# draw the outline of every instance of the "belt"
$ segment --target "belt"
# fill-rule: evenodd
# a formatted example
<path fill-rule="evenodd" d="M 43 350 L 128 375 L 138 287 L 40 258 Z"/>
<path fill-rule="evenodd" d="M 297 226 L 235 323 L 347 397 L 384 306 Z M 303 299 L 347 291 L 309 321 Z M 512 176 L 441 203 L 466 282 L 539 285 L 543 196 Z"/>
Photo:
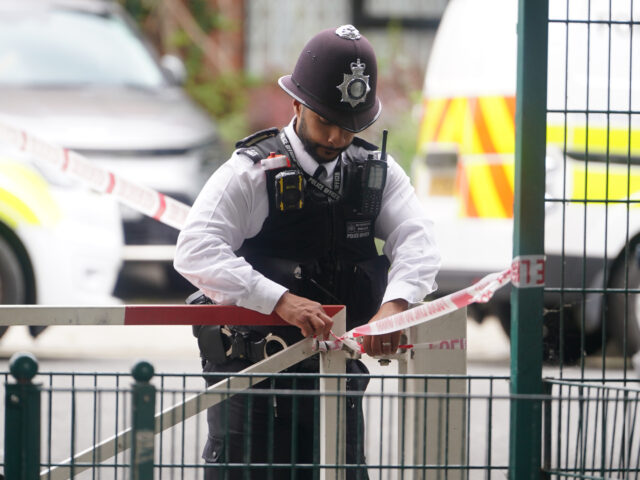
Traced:
<path fill-rule="evenodd" d="M 238 359 L 245 359 L 255 363 L 260 361 L 286 348 L 287 344 L 282 337 L 268 333 L 266 335 L 247 329 L 215 325 L 208 325 L 204 326 L 193 326 L 193 332 L 198 340 L 198 345 L 203 358 L 217 365 L 225 363 L 229 360 Z M 186 304 L 214 304 L 214 302 L 199 289 L 186 299 Z"/>
<path fill-rule="evenodd" d="M 201 355 L 207 360 L 217 365 L 223 364 L 230 360 L 241 359 L 256 363 L 286 348 L 287 344 L 281 337 L 268 332 L 267 336 L 251 330 L 238 329 L 230 326 L 207 325 L 200 327 L 197 336 Z"/>

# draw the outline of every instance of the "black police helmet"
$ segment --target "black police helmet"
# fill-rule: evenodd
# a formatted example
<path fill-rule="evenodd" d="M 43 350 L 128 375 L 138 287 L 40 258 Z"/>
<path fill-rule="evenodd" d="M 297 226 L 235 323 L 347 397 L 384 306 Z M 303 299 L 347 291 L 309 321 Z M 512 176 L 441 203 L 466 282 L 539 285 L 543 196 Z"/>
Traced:
<path fill-rule="evenodd" d="M 288 94 L 321 116 L 344 129 L 354 133 L 362 131 L 373 123 L 380 115 L 382 108 L 381 102 L 376 95 L 377 73 L 377 64 L 374 51 L 368 40 L 352 25 L 345 25 L 335 29 L 323 30 L 312 38 L 305 46 L 299 57 L 292 74 L 280 78 L 278 83 Z"/>

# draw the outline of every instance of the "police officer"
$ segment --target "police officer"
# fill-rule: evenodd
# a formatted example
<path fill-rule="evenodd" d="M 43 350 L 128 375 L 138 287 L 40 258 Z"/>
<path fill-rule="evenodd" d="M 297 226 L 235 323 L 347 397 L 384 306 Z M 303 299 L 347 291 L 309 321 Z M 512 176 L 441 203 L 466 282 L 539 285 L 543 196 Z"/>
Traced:
<path fill-rule="evenodd" d="M 235 372 L 260 359 L 266 338 L 281 338 L 289 344 L 309 335 L 328 336 L 333 323 L 320 306 L 324 304 L 346 304 L 348 329 L 406 310 L 409 303 L 420 301 L 433 290 L 440 259 L 433 240 L 432 224 L 425 216 L 405 173 L 391 157 L 382 158 L 378 148 L 355 136 L 375 122 L 383 109 L 377 94 L 377 62 L 371 43 L 351 24 L 319 32 L 304 46 L 292 74 L 279 78 L 279 86 L 293 98 L 294 117 L 285 128 L 265 130 L 239 141 L 231 158 L 211 176 L 193 206 L 178 241 L 174 267 L 215 303 L 237 305 L 267 314 L 275 312 L 292 326 L 282 327 L 195 328 L 206 372 Z M 233 463 L 288 463 L 297 469 L 297 478 L 316 478 L 312 469 L 303 467 L 316 463 L 318 426 L 314 398 L 254 396 L 251 401 L 239 394 L 208 411 L 209 435 L 202 458 L 218 467 L 205 469 L 206 478 L 243 478 L 243 468 L 233 468 Z M 365 465 L 362 405 L 357 396 L 348 398 L 347 463 Z M 400 333 L 364 337 L 364 351 L 370 355 L 391 354 L 398 349 Z M 290 368 L 294 372 L 318 372 L 317 357 Z M 349 468 L 347 478 L 368 478 L 366 468 Z M 268 469 L 256 467 L 250 470 L 250 478 L 269 478 Z M 367 373 L 363 363 L 350 360 L 347 372 Z M 296 381 L 295 388 L 316 388 L 315 382 L 307 378 Z M 364 390 L 367 382 L 349 380 L 348 389 Z M 376 237 L 385 241 L 382 255 L 378 255 L 374 241 Z M 290 475 L 290 469 L 276 470 L 271 479 Z M 276 388 L 292 388 L 291 380 L 277 381 Z M 291 446 L 294 432 L 300 441 Z"/>

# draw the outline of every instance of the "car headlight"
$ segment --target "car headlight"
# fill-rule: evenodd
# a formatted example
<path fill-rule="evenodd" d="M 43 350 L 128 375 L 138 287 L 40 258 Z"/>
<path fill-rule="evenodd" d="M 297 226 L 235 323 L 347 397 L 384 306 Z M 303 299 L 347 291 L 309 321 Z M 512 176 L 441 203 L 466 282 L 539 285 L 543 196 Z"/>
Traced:
<path fill-rule="evenodd" d="M 226 160 L 225 155 L 220 140 L 217 138 L 211 138 L 208 142 L 193 150 L 193 153 L 199 158 L 202 174 L 208 176 L 212 173 Z"/>
<path fill-rule="evenodd" d="M 33 160 L 32 158 L 31 163 L 36 170 L 40 173 L 47 182 L 54 186 L 62 188 L 80 188 L 80 182 L 64 172 L 60 171 L 57 167 L 50 165 L 43 161 Z"/>
<path fill-rule="evenodd" d="M 38 160 L 31 155 L 16 149 L 0 150 L 0 156 L 29 165 L 31 167 L 35 170 L 51 185 L 63 188 L 77 188 L 79 185 L 78 181 L 61 171 L 56 167 L 49 165 L 46 161 Z"/>

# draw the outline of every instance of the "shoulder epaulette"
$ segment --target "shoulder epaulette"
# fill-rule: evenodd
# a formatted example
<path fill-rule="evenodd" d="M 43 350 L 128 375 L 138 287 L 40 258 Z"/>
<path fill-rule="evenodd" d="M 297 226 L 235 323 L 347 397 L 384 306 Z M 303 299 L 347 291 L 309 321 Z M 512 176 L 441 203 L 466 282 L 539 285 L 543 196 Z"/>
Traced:
<path fill-rule="evenodd" d="M 273 127 L 256 132 L 252 134 L 237 142 L 235 146 L 237 148 L 243 148 L 250 147 L 263 140 L 272 137 L 276 136 L 279 132 L 278 128 Z"/>
<path fill-rule="evenodd" d="M 373 151 L 378 150 L 379 150 L 378 146 L 374 145 L 375 144 L 370 143 L 359 137 L 354 137 L 352 143 L 354 145 L 358 147 L 364 148 L 364 149 Z"/>
<path fill-rule="evenodd" d="M 266 157 L 265 156 L 264 153 L 259 150 L 255 148 L 241 148 L 237 149 L 237 153 L 247 156 L 254 164 L 259 162 Z"/>

